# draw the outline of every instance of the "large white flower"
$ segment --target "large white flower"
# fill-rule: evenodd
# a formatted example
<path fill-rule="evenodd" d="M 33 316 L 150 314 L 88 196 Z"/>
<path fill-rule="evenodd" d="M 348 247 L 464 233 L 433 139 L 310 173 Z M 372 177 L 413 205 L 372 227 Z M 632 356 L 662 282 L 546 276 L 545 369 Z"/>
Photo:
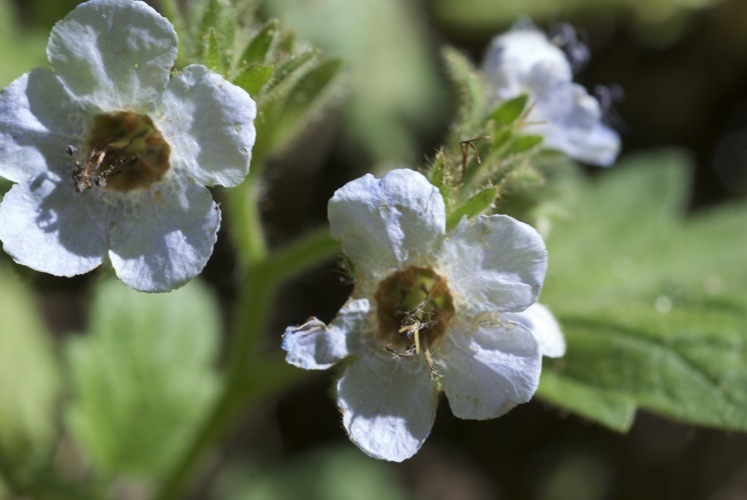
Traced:
<path fill-rule="evenodd" d="M 532 397 L 538 385 L 542 353 L 562 356 L 562 334 L 547 309 L 528 308 L 537 300 L 546 271 L 546 250 L 542 238 L 533 228 L 507 216 L 497 215 L 462 221 L 452 230 L 445 232 L 445 204 L 437 189 L 416 171 L 396 169 L 378 180 L 369 174 L 346 185 L 337 191 L 328 204 L 331 233 L 354 266 L 355 292 L 329 326 L 314 318 L 300 326 L 287 328 L 283 340 L 288 362 L 305 369 L 326 369 L 346 357 L 351 359 L 337 385 L 338 401 L 350 439 L 370 456 L 399 462 L 415 454 L 431 431 L 440 390 L 444 390 L 454 415 L 467 419 L 487 419 L 497 417 Z"/>
<path fill-rule="evenodd" d="M 526 121 L 530 123 L 522 130 L 526 133 L 536 133 L 544 136 L 544 145 L 563 152 L 572 158 L 597 166 L 608 166 L 614 163 L 620 148 L 620 137 L 615 131 L 602 123 L 602 111 L 596 98 L 588 94 L 584 87 L 574 83 L 571 65 L 562 50 L 550 41 L 544 33 L 535 27 L 524 23 L 493 40 L 486 54 L 483 67 L 493 99 L 498 103 L 528 93 L 531 108 Z"/>
<path fill-rule="evenodd" d="M 5 250 L 17 262 L 37 270 L 60 276 L 72 276 L 90 271 L 109 258 L 119 278 L 133 288 L 145 291 L 167 291 L 182 285 L 201 271 L 212 253 L 221 219 L 218 207 L 205 185 L 235 186 L 247 175 L 255 136 L 255 103 L 245 92 L 201 65 L 192 65 L 170 78 L 177 52 L 177 36 L 172 25 L 144 2 L 129 0 L 91 0 L 79 6 L 53 28 L 47 48 L 51 68 L 37 68 L 15 80 L 0 93 L 0 175 L 16 183 L 0 203 L 0 236 Z"/>

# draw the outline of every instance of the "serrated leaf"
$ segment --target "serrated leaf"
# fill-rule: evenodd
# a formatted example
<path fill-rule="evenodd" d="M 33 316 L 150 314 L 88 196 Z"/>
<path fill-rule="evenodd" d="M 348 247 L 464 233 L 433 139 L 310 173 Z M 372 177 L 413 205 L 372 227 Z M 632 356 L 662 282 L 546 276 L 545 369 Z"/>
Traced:
<path fill-rule="evenodd" d="M 247 46 L 240 57 L 239 65 L 263 63 L 268 61 L 273 49 L 277 44 L 279 36 L 279 22 L 276 18 L 266 23 L 252 39 Z"/>
<path fill-rule="evenodd" d="M 689 171 L 684 157 L 671 153 L 646 156 L 619 165 L 594 185 L 587 185 L 576 202 L 572 224 L 555 227 L 547 243 L 551 263 L 542 297 L 562 323 L 569 349 L 563 362 L 548 364 L 538 395 L 618 430 L 624 430 L 625 403 L 681 421 L 736 430 L 747 430 L 747 346 L 743 340 L 747 331 L 747 271 L 743 263 L 747 241 L 747 203 L 716 209 L 686 221 L 682 216 Z M 621 407 L 615 413 L 609 405 L 595 402 L 602 393 Z"/>
<path fill-rule="evenodd" d="M 496 128 L 507 127 L 513 125 L 521 117 L 525 110 L 528 100 L 528 94 L 522 94 L 514 98 L 508 100 L 502 103 L 489 115 L 489 119 L 493 120 Z"/>
<path fill-rule="evenodd" d="M 491 186 L 479 192 L 471 197 L 462 205 L 447 215 L 446 229 L 454 228 L 463 217 L 471 218 L 475 216 L 483 213 L 489 209 L 495 200 L 498 194 L 498 190 Z"/>
<path fill-rule="evenodd" d="M 218 382 L 213 368 L 218 346 L 220 320 L 214 297 L 197 280 L 176 291 L 160 295 L 138 293 L 113 280 L 99 285 L 92 305 L 88 335 L 71 340 L 65 353 L 72 373 L 73 397 L 65 417 L 68 428 L 94 467 L 107 474 L 128 474 L 145 479 L 155 479 L 171 468 L 175 459 L 181 454 L 215 397 Z"/>
<path fill-rule="evenodd" d="M 30 291 L 4 267 L 0 267 L 0 317 L 2 321 L 0 328 L 0 460 L 15 473 L 22 474 L 39 465 L 39 461 L 47 456 L 54 444 L 56 419 L 54 410 L 61 389 L 59 365 L 54 353 L 51 336 L 40 319 L 40 315 Z"/>
<path fill-rule="evenodd" d="M 544 137 L 540 135 L 522 135 L 514 138 L 508 149 L 508 154 L 517 154 L 527 152 L 543 143 Z"/>

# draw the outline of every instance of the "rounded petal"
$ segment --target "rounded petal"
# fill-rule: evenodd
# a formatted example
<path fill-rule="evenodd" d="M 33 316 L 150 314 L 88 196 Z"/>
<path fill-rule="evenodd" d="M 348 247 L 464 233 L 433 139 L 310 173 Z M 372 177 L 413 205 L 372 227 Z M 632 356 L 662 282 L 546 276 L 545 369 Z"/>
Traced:
<path fill-rule="evenodd" d="M 541 370 L 541 356 L 538 345 L 530 331 L 520 324 L 507 320 L 501 320 L 494 324 L 480 325 L 450 332 L 438 354 L 440 379 L 453 413 L 459 418 L 481 420 L 494 418 L 504 414 L 517 404 L 529 401 L 538 387 Z"/>
<path fill-rule="evenodd" d="M 107 232 L 109 217 L 106 208 L 102 208 L 99 200 L 88 193 L 75 193 L 71 182 L 62 182 L 50 174 L 45 173 L 32 180 L 14 185 L 0 203 L 0 237 L 5 251 L 18 263 L 39 271 L 55 275 L 68 277 L 85 273 L 99 266 L 103 261 L 107 247 Z"/>
<path fill-rule="evenodd" d="M 53 27 L 47 47 L 47 55 L 55 71 L 73 94 L 97 105 L 103 110 L 138 109 L 150 101 L 165 88 L 177 54 L 177 38 L 175 30 L 168 20 L 142 1 L 90 0 L 81 4 Z"/>
<path fill-rule="evenodd" d="M 66 151 L 68 145 L 79 143 L 84 129 L 84 108 L 69 94 L 55 74 L 49 68 L 37 68 L 15 80 L 0 92 L 0 172 L 0 176 L 15 182 L 19 182 L 31 179 L 48 170 L 72 172 L 73 165 Z"/>
<path fill-rule="evenodd" d="M 295 366 L 305 369 L 327 369 L 337 362 L 349 356 L 355 349 L 351 344 L 360 336 L 354 334 L 367 328 L 370 320 L 370 302 L 366 299 L 359 300 L 349 300 L 338 313 L 336 317 L 328 327 L 316 318 L 312 318 L 302 325 L 287 328 L 283 335 L 282 348 L 287 352 L 286 361 Z"/>
<path fill-rule="evenodd" d="M 598 166 L 609 166 L 614 163 L 619 153 L 621 144 L 619 135 L 612 129 L 603 124 L 600 106 L 596 98 L 588 94 L 584 87 L 571 83 L 561 83 L 534 93 L 535 98 L 534 105 L 526 120 L 534 123 L 523 130 L 529 133 L 541 133 L 544 137 L 544 146 L 556 149 L 579 161 Z M 536 81 L 546 81 L 541 76 Z"/>
<path fill-rule="evenodd" d="M 558 358 L 564 356 L 566 349 L 566 344 L 563 334 L 557 321 L 549 309 L 546 306 L 536 303 L 520 313 L 508 313 L 503 316 L 520 323 L 530 330 L 538 344 L 542 355 L 553 358 Z"/>
<path fill-rule="evenodd" d="M 203 185 L 235 186 L 243 180 L 248 172 L 256 133 L 253 121 L 256 115 L 256 104 L 244 90 L 228 82 L 219 75 L 200 65 L 190 65 L 172 79 L 162 98 L 161 108 L 154 118 L 157 126 L 172 149 L 171 164 Z"/>
<path fill-rule="evenodd" d="M 393 359 L 385 354 L 370 353 L 353 362 L 347 369 L 338 383 L 338 403 L 342 412 L 344 425 L 353 443 L 369 456 L 379 459 L 400 462 L 415 455 L 429 434 L 433 424 L 438 401 L 438 392 L 425 363 L 415 359 Z"/>
<path fill-rule="evenodd" d="M 492 41 L 484 59 L 483 68 L 489 83 L 494 90 L 498 99 L 503 100 L 515 97 L 526 91 L 525 83 L 537 65 L 544 67 L 546 76 L 553 81 L 563 81 L 570 82 L 572 78 L 572 68 L 562 50 L 550 41 L 542 31 L 532 26 L 522 26 L 497 37 Z"/>
<path fill-rule="evenodd" d="M 132 200 L 132 213 L 125 211 L 114 221 L 111 233 L 111 247 L 109 255 L 117 276 L 127 285 L 139 291 L 154 292 L 170 291 L 183 285 L 202 271 L 212 253 L 221 219 L 220 210 L 205 187 L 186 182 L 182 183 L 172 182 L 158 184 L 140 194 L 136 200 Z"/>
<path fill-rule="evenodd" d="M 507 216 L 495 215 L 489 217 L 481 216 L 474 221 L 464 219 L 448 234 L 443 246 L 440 268 L 446 270 L 450 288 L 456 293 L 456 300 L 460 300 L 460 306 L 476 315 L 483 312 L 494 313 L 520 311 L 537 301 L 543 283 L 547 267 L 547 252 L 543 239 L 533 227 Z"/>
<path fill-rule="evenodd" d="M 439 191 L 420 173 L 407 169 L 398 169 L 388 173 L 378 180 L 369 174 L 350 182 L 336 191 L 328 205 L 331 237 L 340 241 L 344 252 L 356 266 L 356 270 L 375 281 L 394 268 L 402 267 L 407 263 L 425 255 L 433 253 L 433 247 L 440 245 L 445 229 L 445 205 Z"/>

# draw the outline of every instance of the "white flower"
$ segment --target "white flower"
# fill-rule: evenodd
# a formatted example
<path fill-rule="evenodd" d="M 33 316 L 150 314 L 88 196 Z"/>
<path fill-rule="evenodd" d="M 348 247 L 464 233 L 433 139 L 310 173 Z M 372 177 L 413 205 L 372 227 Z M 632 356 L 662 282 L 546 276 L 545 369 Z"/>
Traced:
<path fill-rule="evenodd" d="M 0 203 L 0 236 L 5 250 L 17 262 L 37 270 L 60 276 L 72 276 L 90 271 L 109 258 L 118 277 L 129 286 L 142 291 L 166 291 L 181 286 L 201 271 L 213 250 L 222 217 L 206 185 L 236 186 L 247 175 L 255 136 L 255 103 L 245 92 L 201 65 L 190 65 L 170 79 L 177 52 L 177 37 L 172 25 L 144 2 L 129 0 L 91 0 L 79 6 L 53 28 L 46 51 L 52 68 L 37 68 L 15 80 L 0 93 L 0 175 L 16 183 Z"/>
<path fill-rule="evenodd" d="M 588 94 L 584 87 L 574 83 L 571 65 L 562 50 L 550 41 L 544 33 L 531 25 L 522 24 L 493 40 L 486 55 L 483 66 L 491 96 L 498 103 L 528 93 L 531 108 L 526 121 L 531 123 L 522 130 L 526 133 L 536 133 L 544 136 L 544 145 L 563 152 L 572 158 L 597 166 L 608 166 L 614 163 L 620 148 L 620 138 L 616 132 L 602 123 L 602 111 L 596 98 Z"/>
<path fill-rule="evenodd" d="M 514 406 L 529 400 L 537 388 L 541 367 L 542 342 L 551 343 L 556 354 L 563 337 L 558 328 L 546 328 L 527 308 L 537 300 L 546 271 L 546 250 L 541 236 L 532 228 L 507 216 L 497 215 L 462 221 L 452 230 L 445 232 L 445 205 L 440 193 L 421 174 L 405 169 L 392 171 L 379 180 L 369 174 L 340 188 L 329 202 L 330 231 L 354 266 L 355 292 L 328 327 L 314 317 L 303 325 L 286 329 L 282 341 L 289 363 L 307 369 L 326 369 L 346 357 L 351 359 L 337 385 L 338 401 L 350 439 L 370 456 L 399 462 L 415 454 L 431 431 L 440 390 L 444 390 L 454 415 L 467 419 L 490 419 L 504 414 Z M 543 329 L 545 335 L 535 337 L 530 328 Z"/>

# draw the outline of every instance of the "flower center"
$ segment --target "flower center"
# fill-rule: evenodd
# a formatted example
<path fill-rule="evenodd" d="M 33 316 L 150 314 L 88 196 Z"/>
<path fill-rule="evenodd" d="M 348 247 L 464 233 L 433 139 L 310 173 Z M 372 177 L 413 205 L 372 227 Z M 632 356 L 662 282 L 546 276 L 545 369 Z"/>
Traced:
<path fill-rule="evenodd" d="M 453 300 L 445 279 L 428 267 L 419 267 L 413 266 L 404 270 L 393 272 L 382 281 L 375 295 L 377 305 L 378 333 L 384 343 L 386 349 L 398 356 L 408 357 L 423 353 L 430 366 L 429 348 L 437 343 L 442 337 L 454 313 Z"/>
<path fill-rule="evenodd" d="M 162 179 L 169 168 L 169 160 L 170 148 L 149 117 L 128 111 L 96 115 L 84 147 L 88 153 L 84 162 L 78 158 L 78 149 L 73 146 L 68 146 L 68 153 L 72 157 L 75 167 L 72 174 L 75 190 L 81 192 L 96 186 L 123 192 L 146 188 Z"/>

